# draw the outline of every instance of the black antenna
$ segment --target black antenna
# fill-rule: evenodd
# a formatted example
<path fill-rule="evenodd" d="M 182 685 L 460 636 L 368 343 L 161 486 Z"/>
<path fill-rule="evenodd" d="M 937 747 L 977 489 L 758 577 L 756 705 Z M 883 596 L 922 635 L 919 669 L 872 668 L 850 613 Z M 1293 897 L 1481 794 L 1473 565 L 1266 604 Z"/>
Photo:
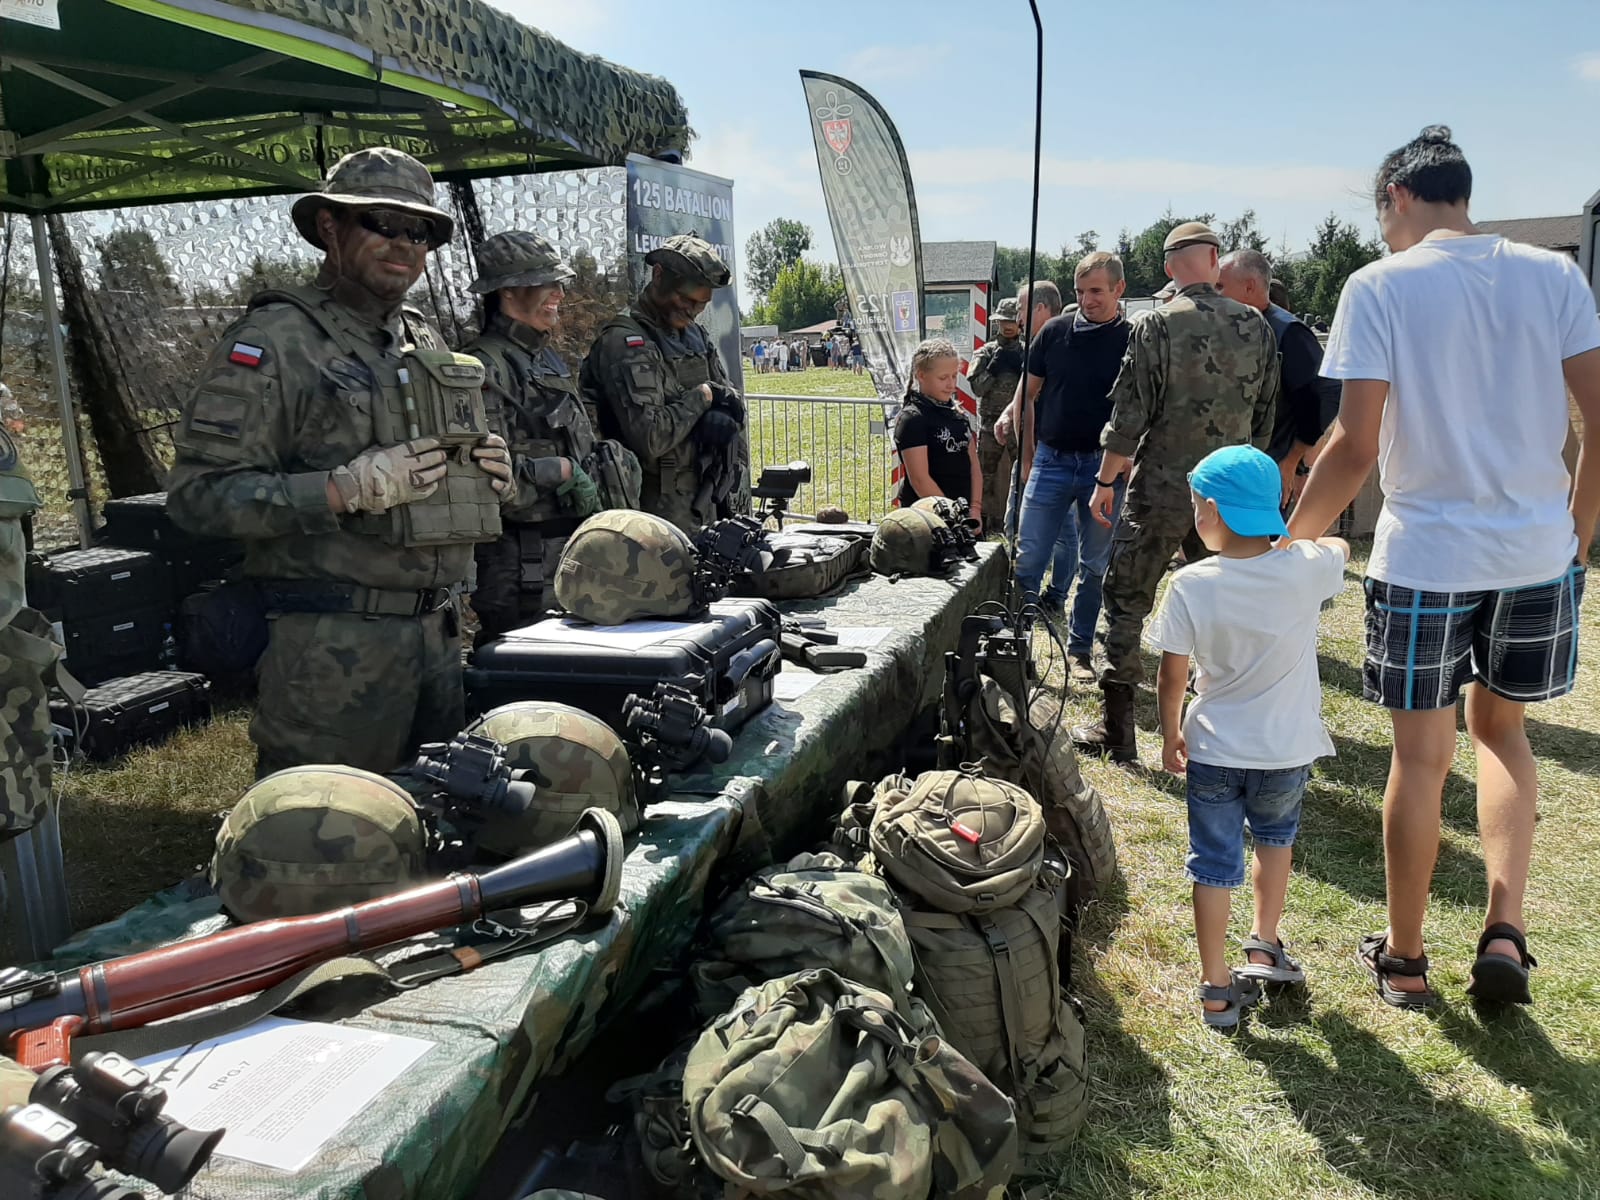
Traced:
<path fill-rule="evenodd" d="M 1025 346 L 1031 346 L 1033 335 L 1032 316 L 1035 305 L 1033 290 L 1035 279 L 1041 167 L 1043 94 L 1044 44 L 1043 28 L 1037 0 L 1028 0 L 1036 29 L 1036 83 L 1032 203 L 1027 277 L 1028 283 L 1028 310 L 1023 316 L 1023 333 Z M 1022 423 L 1022 406 L 1019 406 L 1018 419 L 1013 434 L 1016 444 L 1006 522 L 1009 556 L 1012 567 L 1007 583 L 1006 606 L 1016 630 L 1021 631 L 1021 608 L 1025 598 L 1018 595 L 1015 569 L 1022 497 L 1022 453 L 1024 438 Z M 1021 386 L 1026 396 L 1028 375 L 1026 349 Z"/>

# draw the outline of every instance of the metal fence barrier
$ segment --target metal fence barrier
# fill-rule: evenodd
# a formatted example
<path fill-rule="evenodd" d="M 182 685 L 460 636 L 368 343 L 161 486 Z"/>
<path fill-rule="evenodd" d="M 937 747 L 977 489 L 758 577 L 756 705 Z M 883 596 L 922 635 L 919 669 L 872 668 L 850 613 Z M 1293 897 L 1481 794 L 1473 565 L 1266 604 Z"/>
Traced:
<path fill-rule="evenodd" d="M 813 481 L 801 488 L 792 507 L 797 514 L 814 515 L 819 507 L 836 504 L 857 520 L 876 520 L 889 510 L 892 449 L 881 400 L 874 398 L 846 397 L 812 397 L 746 393 L 752 484 L 765 466 L 780 466 L 798 459 L 811 463 Z"/>

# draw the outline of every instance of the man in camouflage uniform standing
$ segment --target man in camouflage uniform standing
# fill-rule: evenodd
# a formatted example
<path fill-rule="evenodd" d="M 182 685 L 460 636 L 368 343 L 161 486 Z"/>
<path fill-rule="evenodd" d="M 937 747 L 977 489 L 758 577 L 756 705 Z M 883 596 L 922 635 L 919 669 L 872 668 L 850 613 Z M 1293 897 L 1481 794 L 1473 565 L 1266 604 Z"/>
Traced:
<path fill-rule="evenodd" d="M 269 618 L 269 641 L 258 667 L 259 695 L 250 731 L 257 748 L 257 776 L 304 763 L 339 763 L 385 773 L 407 761 L 419 742 L 449 740 L 464 724 L 458 600 L 477 543 L 500 535 L 499 505 L 516 497 L 505 441 L 489 434 L 482 406 L 483 369 L 474 359 L 446 351 L 439 331 L 402 299 L 424 270 L 426 253 L 449 240 L 454 222 L 434 204 L 432 178 L 420 162 L 393 149 L 369 147 L 335 163 L 321 191 L 297 200 L 291 213 L 299 233 L 326 255 L 313 285 L 260 293 L 222 339 L 200 376 L 179 423 L 167 505 L 175 523 L 198 534 L 239 539 L 247 545 L 245 573 L 258 583 Z"/>
<path fill-rule="evenodd" d="M 491 236 L 476 249 L 478 276 L 469 289 L 484 296 L 483 333 L 463 349 L 484 364 L 486 408 L 491 425 L 508 443 L 519 488 L 516 499 L 503 505 L 504 532 L 498 540 L 477 545 L 477 585 L 471 600 L 480 625 L 479 642 L 537 619 L 552 602 L 555 567 L 568 537 L 584 518 L 602 509 L 637 505 L 639 484 L 637 459 L 618 443 L 598 443 L 572 370 L 550 342 L 567 282 L 575 275 L 547 240 L 531 232 L 511 231 Z"/>
<path fill-rule="evenodd" d="M 0 848 L 46 819 L 51 795 L 52 743 L 47 681 L 55 670 L 59 652 L 45 616 L 25 604 L 25 536 L 21 522 L 40 506 L 37 494 L 10 433 L 0 426 Z M 41 956 L 51 948 L 25 945 L 29 938 L 20 935 L 19 912 L 7 912 L 8 904 L 20 903 L 21 897 L 8 894 L 4 869 L 12 857 L 0 851 L 0 966 Z M 63 933 L 67 927 L 64 912 L 60 914 Z"/>
<path fill-rule="evenodd" d="M 997 441 L 993 428 L 1011 403 L 1024 369 L 1024 355 L 1016 299 L 1008 297 L 998 303 L 995 314 L 998 336 L 981 347 L 974 355 L 969 368 L 968 381 L 978 401 L 979 431 L 978 455 L 984 482 L 983 509 L 986 533 L 997 533 L 1004 527 L 1006 503 L 1015 455 L 1014 445 Z"/>
<path fill-rule="evenodd" d="M 1225 445 L 1253 442 L 1263 448 L 1271 434 L 1279 388 L 1276 346 L 1270 329 L 1256 309 L 1223 297 L 1217 289 L 1220 239 L 1202 222 L 1186 222 L 1173 229 L 1164 243 L 1165 269 L 1179 289 L 1168 304 L 1137 316 L 1112 394 L 1112 415 L 1101 438 L 1104 451 L 1091 508 L 1108 525 L 1115 501 L 1113 486 L 1119 475 L 1128 473 L 1127 497 L 1115 529 L 1103 590 L 1107 667 L 1101 677 L 1105 708 L 1101 723 L 1074 731 L 1075 740 L 1085 749 L 1105 752 L 1120 762 L 1137 758 L 1132 693 L 1144 676 L 1139 643 L 1161 578 L 1175 552 L 1194 529 L 1188 474 L 1203 456 Z"/>
<path fill-rule="evenodd" d="M 731 273 L 708 242 L 689 234 L 670 237 L 645 257 L 652 277 L 628 312 L 616 316 L 602 329 L 585 361 L 582 378 L 585 395 L 596 404 L 602 435 L 620 441 L 639 458 L 643 474 L 640 508 L 672 521 L 687 533 L 730 513 L 742 480 L 742 437 L 746 410 L 739 392 L 731 384 L 714 343 L 695 319 L 710 301 L 714 290 L 728 285 Z"/>

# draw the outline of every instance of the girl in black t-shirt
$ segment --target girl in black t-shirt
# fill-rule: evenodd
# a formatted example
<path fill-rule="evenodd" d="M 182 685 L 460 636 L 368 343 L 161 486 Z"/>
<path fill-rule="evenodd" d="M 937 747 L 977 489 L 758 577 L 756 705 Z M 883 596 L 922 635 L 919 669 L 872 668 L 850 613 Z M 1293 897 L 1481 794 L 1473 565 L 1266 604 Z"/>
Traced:
<path fill-rule="evenodd" d="M 948 339 L 938 338 L 922 341 L 912 359 L 912 382 L 895 423 L 894 444 L 904 470 L 897 501 L 904 508 L 918 499 L 930 496 L 944 496 L 968 501 L 970 518 L 981 523 L 982 481 L 973 426 L 966 414 L 955 402 L 960 365 L 958 352 Z"/>

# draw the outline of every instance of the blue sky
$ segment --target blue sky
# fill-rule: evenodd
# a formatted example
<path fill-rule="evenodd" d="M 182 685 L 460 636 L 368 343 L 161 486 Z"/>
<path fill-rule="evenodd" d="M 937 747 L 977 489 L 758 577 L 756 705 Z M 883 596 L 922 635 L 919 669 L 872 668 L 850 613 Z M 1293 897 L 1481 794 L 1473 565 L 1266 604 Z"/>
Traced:
<path fill-rule="evenodd" d="M 1092 228 L 1108 243 L 1124 225 L 1139 230 L 1169 207 L 1231 217 L 1252 206 L 1272 241 L 1302 248 L 1330 210 L 1376 233 L 1365 185 L 1383 154 L 1434 121 L 1450 124 L 1475 169 L 1474 215 L 1485 219 L 1574 213 L 1600 186 L 1600 5 L 1593 0 L 1407 0 L 1301 3 L 1040 0 L 1046 43 L 1040 245 L 1051 250 Z M 698 134 L 690 165 L 734 179 L 739 244 L 773 216 L 801 218 L 819 235 L 813 256 L 830 259 L 832 247 L 797 70 L 807 67 L 844 75 L 871 91 L 896 122 L 911 160 L 923 234 L 929 240 L 972 238 L 1027 245 L 1031 168 L 1033 27 L 1025 0 L 858 0 L 851 4 L 811 5 L 754 0 L 490 0 L 576 47 L 669 79 L 679 88 Z"/>

